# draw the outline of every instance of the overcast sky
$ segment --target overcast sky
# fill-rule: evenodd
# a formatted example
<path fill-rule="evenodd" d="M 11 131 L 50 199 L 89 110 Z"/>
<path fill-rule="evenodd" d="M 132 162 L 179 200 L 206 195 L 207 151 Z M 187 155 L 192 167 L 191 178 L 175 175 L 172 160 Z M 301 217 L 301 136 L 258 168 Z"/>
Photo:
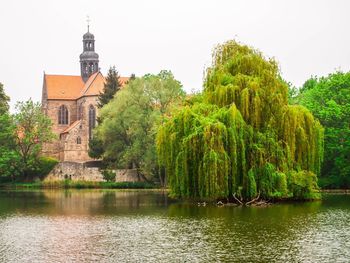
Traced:
<path fill-rule="evenodd" d="M 0 79 L 11 98 L 12 111 L 16 101 L 29 99 L 40 100 L 44 70 L 48 74 L 58 74 L 79 75 L 79 56 L 82 51 L 82 36 L 87 30 L 86 16 L 90 15 L 91 21 L 90 31 L 96 36 L 96 51 L 100 56 L 101 71 L 105 74 L 111 65 L 115 65 L 122 76 L 129 76 L 132 72 L 139 76 L 149 73 L 157 73 L 163 69 L 171 70 L 187 91 L 202 89 L 203 69 L 211 63 L 211 53 L 214 46 L 227 40 L 234 39 L 259 49 L 268 57 L 274 57 L 279 62 L 283 77 L 298 87 L 312 75 L 324 76 L 337 69 L 350 71 L 350 1 L 332 0 L 284 0 L 250 0 L 176 0 L 172 1 L 162 0 L 137 1 L 133 0 L 61 0 L 57 1 L 39 0 L 26 1 L 12 0 L 0 0 Z"/>

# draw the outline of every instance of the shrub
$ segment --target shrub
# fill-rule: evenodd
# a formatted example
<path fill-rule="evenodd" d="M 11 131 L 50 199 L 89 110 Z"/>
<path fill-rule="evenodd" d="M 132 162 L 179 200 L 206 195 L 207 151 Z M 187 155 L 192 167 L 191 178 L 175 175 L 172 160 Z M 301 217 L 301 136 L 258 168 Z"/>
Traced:
<path fill-rule="evenodd" d="M 39 158 L 38 163 L 37 176 L 42 179 L 43 178 L 48 175 L 53 168 L 57 165 L 59 161 L 57 159 L 50 157 L 44 157 L 44 156 Z"/>
<path fill-rule="evenodd" d="M 303 171 L 305 170 L 301 171 L 297 171 L 299 172 L 294 171 L 290 172 L 289 176 L 288 177 L 288 187 L 293 199 L 298 200 L 319 199 L 320 195 L 318 191 L 319 190 L 317 184 L 317 178 L 315 174 L 309 171 Z"/>
<path fill-rule="evenodd" d="M 103 179 L 108 182 L 114 182 L 116 177 L 116 173 L 114 171 L 110 170 L 109 170 L 105 169 L 107 170 L 102 170 Z"/>

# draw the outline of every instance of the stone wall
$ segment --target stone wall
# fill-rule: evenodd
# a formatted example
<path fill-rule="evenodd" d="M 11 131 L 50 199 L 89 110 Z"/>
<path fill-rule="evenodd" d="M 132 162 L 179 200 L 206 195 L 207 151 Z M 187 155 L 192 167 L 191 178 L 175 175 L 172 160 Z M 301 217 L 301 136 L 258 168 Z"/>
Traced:
<path fill-rule="evenodd" d="M 89 167 L 86 163 L 72 162 L 61 162 L 55 166 L 55 167 L 44 180 L 62 180 L 69 179 L 75 181 L 93 181 L 97 182 L 104 181 L 103 176 L 101 172 L 98 167 Z M 115 170 L 116 176 L 116 182 L 137 182 L 144 181 L 143 177 L 139 176 L 136 169 L 122 169 L 120 170 Z"/>
<path fill-rule="evenodd" d="M 88 161 L 93 159 L 88 156 L 88 141 L 87 136 L 85 132 L 86 128 L 85 120 L 83 120 L 74 127 L 67 133 L 61 135 L 61 146 L 62 151 L 60 159 L 62 161 L 66 161 L 83 162 Z M 78 143 L 78 138 L 80 138 L 80 143 Z"/>

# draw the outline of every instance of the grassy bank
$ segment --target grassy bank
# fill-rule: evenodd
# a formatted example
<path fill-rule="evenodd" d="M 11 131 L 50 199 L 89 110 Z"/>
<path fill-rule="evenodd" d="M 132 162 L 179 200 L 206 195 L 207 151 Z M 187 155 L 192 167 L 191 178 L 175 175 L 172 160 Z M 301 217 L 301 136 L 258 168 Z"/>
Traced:
<path fill-rule="evenodd" d="M 341 194 L 350 194 L 350 189 L 321 189 L 320 192 L 323 193 Z"/>
<path fill-rule="evenodd" d="M 28 188 L 33 189 L 48 189 L 61 188 L 65 189 L 69 188 L 78 189 L 150 189 L 157 188 L 157 186 L 151 183 L 145 182 L 100 182 L 82 181 L 62 180 L 58 181 L 38 181 L 26 183 L 18 183 L 20 182 L 1 184 L 0 186 L 1 188 L 22 189 Z"/>

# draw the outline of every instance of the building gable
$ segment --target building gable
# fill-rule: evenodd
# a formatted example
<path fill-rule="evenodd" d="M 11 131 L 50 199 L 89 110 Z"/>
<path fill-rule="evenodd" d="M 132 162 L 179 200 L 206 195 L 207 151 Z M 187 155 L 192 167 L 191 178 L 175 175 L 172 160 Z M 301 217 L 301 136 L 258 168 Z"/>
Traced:
<path fill-rule="evenodd" d="M 78 98 L 84 86 L 84 83 L 81 76 L 56 75 L 50 75 L 44 74 L 44 83 L 47 94 L 47 99 L 74 100 Z"/>

